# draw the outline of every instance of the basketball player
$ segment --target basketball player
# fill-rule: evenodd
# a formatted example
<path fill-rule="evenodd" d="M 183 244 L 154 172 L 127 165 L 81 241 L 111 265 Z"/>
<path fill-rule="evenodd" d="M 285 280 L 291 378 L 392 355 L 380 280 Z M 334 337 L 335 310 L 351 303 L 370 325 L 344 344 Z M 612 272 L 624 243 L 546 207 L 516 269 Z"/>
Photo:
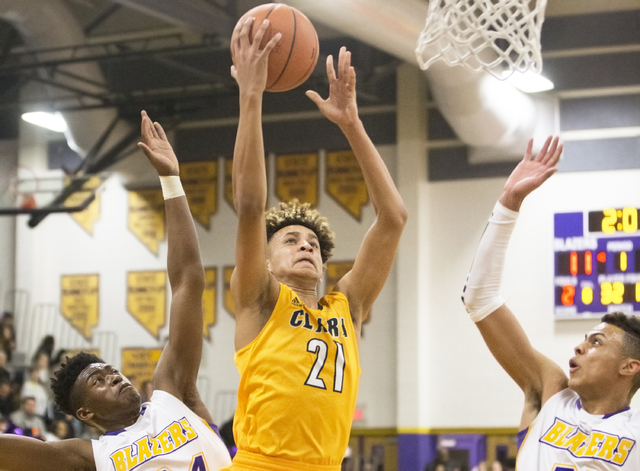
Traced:
<path fill-rule="evenodd" d="M 620 313 L 611 313 L 604 316 L 601 323 L 592 329 L 574 349 L 575 355 L 569 362 L 569 379 L 559 366 L 533 348 L 517 320 L 499 295 L 499 290 L 508 242 L 516 221 L 522 201 L 554 173 L 563 148 L 556 138 L 549 138 L 538 155 L 531 159 L 532 140 L 523 158 L 508 179 L 499 201 L 495 206 L 476 253 L 463 294 L 463 301 L 494 357 L 524 392 L 525 402 L 518 438 L 521 443 L 516 466 L 519 471 L 617 470 L 640 470 L 640 451 L 635 442 L 640 439 L 640 413 L 629 408 L 630 401 L 640 385 L 640 319 Z"/>
<path fill-rule="evenodd" d="M 155 391 L 150 402 L 141 406 L 140 394 L 120 372 L 94 355 L 83 352 L 67 360 L 51 382 L 58 408 L 105 433 L 99 440 L 73 439 L 47 443 L 18 436 L 0 435 L 0 470 L 15 471 L 50 470 L 126 471 L 134 469 L 141 471 L 172 470 L 196 471 L 217 470 L 232 463 L 221 439 L 205 422 L 213 422 L 196 389 L 196 378 L 201 359 L 202 341 L 202 299 L 204 276 L 195 229 L 184 192 L 180 183 L 178 162 L 161 126 L 153 123 L 143 111 L 142 118 L 142 134 L 144 142 L 139 145 L 160 176 L 164 195 L 168 238 L 168 254 L 167 267 L 172 293 L 169 340 L 164 349 L 153 377 Z"/>
<path fill-rule="evenodd" d="M 406 219 L 406 210 L 383 161 L 366 133 L 358 115 L 355 90 L 355 73 L 345 47 L 340 50 L 337 75 L 330 55 L 327 59 L 327 70 L 330 86 L 330 97 L 325 101 L 315 92 L 306 92 L 326 117 L 338 125 L 348 140 L 361 167 L 377 217 L 364 239 L 351 271 L 338 282 L 332 292 L 320 299 L 317 290 L 333 246 L 333 235 L 326 220 L 308 206 L 295 201 L 282 204 L 264 213 L 267 200 L 267 183 L 261 123 L 262 101 L 266 83 L 268 54 L 280 37 L 276 34 L 263 50 L 258 49 L 268 23 L 260 25 L 252 44 L 248 34 L 254 18 L 249 19 L 235 28 L 231 45 L 235 63 L 232 72 L 240 90 L 240 117 L 233 159 L 233 196 L 238 218 L 236 246 L 236 266 L 230 283 L 236 318 L 235 361 L 241 375 L 234 429 L 238 451 L 231 469 L 308 470 L 338 471 L 348 443 L 360 372 L 357 345 L 364 316 L 369 311 L 387 279 Z"/>

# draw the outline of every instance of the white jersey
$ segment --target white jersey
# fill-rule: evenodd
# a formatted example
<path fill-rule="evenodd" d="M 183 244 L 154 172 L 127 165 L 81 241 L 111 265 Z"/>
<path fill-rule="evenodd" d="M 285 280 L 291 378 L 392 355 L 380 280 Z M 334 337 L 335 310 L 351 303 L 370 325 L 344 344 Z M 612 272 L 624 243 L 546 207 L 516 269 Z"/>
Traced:
<path fill-rule="evenodd" d="M 526 436 L 518 452 L 517 471 L 561 471 L 640 470 L 640 450 L 636 442 L 640 437 L 640 412 L 628 408 L 613 414 L 604 415 L 591 415 L 582 408 L 578 394 L 568 388 L 551 397 L 544 405 L 536 418 L 526 431 Z"/>
<path fill-rule="evenodd" d="M 150 402 L 144 404 L 140 417 L 136 423 L 120 431 L 107 433 L 98 440 L 92 440 L 92 444 L 96 471 L 129 471 L 134 469 L 138 471 L 216 471 L 231 464 L 229 453 L 218 434 L 202 419 L 177 398 L 166 392 L 156 390 L 153 395 Z"/>

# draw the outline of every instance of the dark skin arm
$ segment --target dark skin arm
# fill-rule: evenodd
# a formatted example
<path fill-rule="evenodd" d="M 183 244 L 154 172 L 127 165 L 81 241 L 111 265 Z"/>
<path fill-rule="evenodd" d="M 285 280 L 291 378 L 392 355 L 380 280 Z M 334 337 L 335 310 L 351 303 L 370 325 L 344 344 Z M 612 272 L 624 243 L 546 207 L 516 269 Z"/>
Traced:
<path fill-rule="evenodd" d="M 0 435 L 0 471 L 31 471 L 35 470 L 62 471 L 92 471 L 96 469 L 90 440 L 80 439 L 73 439 L 56 442 L 43 442 L 37 439 L 13 435 Z"/>
<path fill-rule="evenodd" d="M 203 325 L 202 298 L 205 279 L 195 227 L 185 195 L 165 200 L 165 208 L 168 243 L 167 269 L 172 295 L 170 313 L 169 340 L 164 348 L 153 378 L 154 389 L 162 390 L 174 395 L 205 420 L 212 422 L 211 417 L 199 396 L 196 386 L 196 382 L 202 354 L 202 333 Z M 153 123 L 143 111 L 141 128 L 143 140 L 139 145 L 160 176 L 179 176 L 179 163 L 159 122 Z"/>

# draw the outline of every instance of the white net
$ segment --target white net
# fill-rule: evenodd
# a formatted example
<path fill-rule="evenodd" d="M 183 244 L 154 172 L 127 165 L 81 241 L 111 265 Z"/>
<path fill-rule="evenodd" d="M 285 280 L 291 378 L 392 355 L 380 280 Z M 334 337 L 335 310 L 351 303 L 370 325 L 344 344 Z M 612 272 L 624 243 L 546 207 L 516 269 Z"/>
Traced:
<path fill-rule="evenodd" d="M 427 69 L 434 61 L 443 60 L 449 65 L 462 65 L 474 71 L 486 70 L 499 78 L 505 78 L 504 71 L 514 72 L 531 70 L 538 73 L 542 70 L 540 36 L 547 0 L 430 0 L 428 15 L 416 49 L 416 55 L 421 69 Z"/>

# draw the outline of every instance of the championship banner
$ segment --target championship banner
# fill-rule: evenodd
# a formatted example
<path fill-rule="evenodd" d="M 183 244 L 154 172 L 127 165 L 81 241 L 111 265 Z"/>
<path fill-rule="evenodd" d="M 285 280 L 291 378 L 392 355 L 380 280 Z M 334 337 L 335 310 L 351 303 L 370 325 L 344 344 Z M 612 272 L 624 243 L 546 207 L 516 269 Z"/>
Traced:
<path fill-rule="evenodd" d="M 153 254 L 158 255 L 159 241 L 164 240 L 165 236 L 164 205 L 164 201 L 161 189 L 152 189 L 148 190 L 129 191 L 129 205 L 128 228 Z"/>
<path fill-rule="evenodd" d="M 353 268 L 354 261 L 329 262 L 326 264 L 325 293 L 326 294 L 330 293 L 341 278 L 349 272 Z M 362 322 L 368 322 L 370 319 L 370 312 L 367 312 Z"/>
<path fill-rule="evenodd" d="M 276 156 L 276 190 L 278 198 L 282 201 L 289 201 L 296 198 L 301 202 L 310 204 L 316 207 L 318 198 L 318 155 L 314 153 L 307 154 L 298 154 L 280 155 Z"/>
<path fill-rule="evenodd" d="M 203 336 L 209 341 L 211 337 L 210 332 L 210 326 L 214 325 L 216 320 L 216 302 L 217 272 L 216 267 L 205 268 L 205 283 L 202 302 L 203 306 Z"/>
<path fill-rule="evenodd" d="M 162 352 L 162 348 L 128 348 L 122 350 L 121 373 L 131 381 L 140 386 L 146 381 L 151 381 L 158 362 Z"/>
<path fill-rule="evenodd" d="M 327 152 L 326 179 L 326 189 L 329 195 L 333 198 L 350 214 L 358 220 L 361 220 L 361 207 L 369 202 L 369 196 L 360 167 L 352 151 Z"/>
<path fill-rule="evenodd" d="M 206 230 L 210 229 L 210 220 L 212 215 L 216 213 L 217 209 L 217 196 L 218 160 L 213 161 L 201 162 L 192 162 L 180 164 L 180 176 L 192 215 Z"/>
<path fill-rule="evenodd" d="M 127 272 L 127 311 L 153 336 L 159 340 L 159 329 L 165 325 L 166 317 L 166 271 L 139 271 L 139 272 Z"/>
<path fill-rule="evenodd" d="M 61 297 L 60 308 L 62 316 L 87 340 L 91 340 L 93 328 L 97 326 L 99 319 L 99 275 L 95 274 L 91 275 L 61 275 Z"/>
<path fill-rule="evenodd" d="M 235 212 L 233 199 L 232 176 L 233 158 L 224 158 L 224 170 L 225 174 L 224 183 L 224 197 L 226 201 Z"/>
<path fill-rule="evenodd" d="M 94 223 L 100 218 L 100 195 L 96 193 L 94 199 L 85 210 L 70 213 L 71 217 L 91 236 L 93 233 L 93 229 Z M 73 207 L 82 205 L 101 184 L 103 180 L 99 177 L 92 177 L 83 184 L 83 188 L 89 191 L 79 191 L 72 194 L 62 204 L 66 207 Z M 65 185 L 69 184 L 70 179 L 65 177 Z"/>
<path fill-rule="evenodd" d="M 224 269 L 224 304 L 225 308 L 229 314 L 233 317 L 235 317 L 233 302 L 230 286 L 231 279 L 235 266 L 225 266 Z"/>

